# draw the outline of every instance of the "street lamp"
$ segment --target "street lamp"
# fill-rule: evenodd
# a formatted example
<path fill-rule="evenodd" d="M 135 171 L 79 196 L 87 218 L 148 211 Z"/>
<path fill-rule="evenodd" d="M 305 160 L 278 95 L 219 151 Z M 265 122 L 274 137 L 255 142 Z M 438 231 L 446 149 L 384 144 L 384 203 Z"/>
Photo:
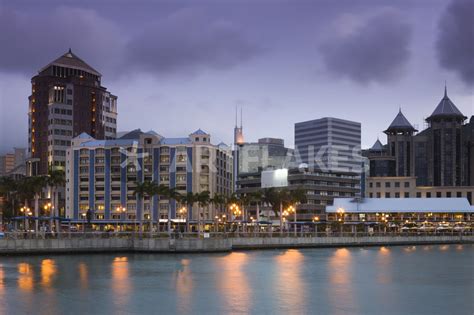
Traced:
<path fill-rule="evenodd" d="M 127 210 L 125 206 L 119 205 L 118 207 L 117 205 L 116 212 L 120 213 L 119 214 L 119 216 L 121 220 L 124 220 L 124 218 L 122 218 L 122 215 L 125 214 L 126 210 Z M 118 222 L 117 224 L 117 231 L 118 229 Z"/>
<path fill-rule="evenodd" d="M 290 205 L 287 209 L 287 211 L 286 209 L 287 214 L 293 214 L 294 216 L 294 233 L 295 237 L 297 235 L 296 222 L 296 208 L 292 205 Z"/>

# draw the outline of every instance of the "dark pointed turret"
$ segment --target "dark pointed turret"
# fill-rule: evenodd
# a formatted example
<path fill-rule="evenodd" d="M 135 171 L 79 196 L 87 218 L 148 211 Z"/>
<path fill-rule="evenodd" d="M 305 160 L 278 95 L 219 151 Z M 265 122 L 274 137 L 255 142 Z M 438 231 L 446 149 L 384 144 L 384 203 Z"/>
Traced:
<path fill-rule="evenodd" d="M 447 94 L 447 88 L 445 85 L 445 89 L 444 96 L 438 105 L 433 112 L 425 121 L 430 122 L 434 119 L 441 118 L 458 118 L 463 120 L 463 121 L 468 118 L 462 114 L 462 113 L 449 98 Z"/>
<path fill-rule="evenodd" d="M 412 125 L 406 118 L 403 114 L 400 107 L 399 112 L 388 128 L 383 132 L 387 134 L 394 132 L 415 132 L 417 131 Z"/>
<path fill-rule="evenodd" d="M 380 152 L 384 150 L 383 144 L 382 144 L 378 138 L 377 138 L 376 142 L 374 144 L 369 150 L 369 151 L 376 152 Z"/>

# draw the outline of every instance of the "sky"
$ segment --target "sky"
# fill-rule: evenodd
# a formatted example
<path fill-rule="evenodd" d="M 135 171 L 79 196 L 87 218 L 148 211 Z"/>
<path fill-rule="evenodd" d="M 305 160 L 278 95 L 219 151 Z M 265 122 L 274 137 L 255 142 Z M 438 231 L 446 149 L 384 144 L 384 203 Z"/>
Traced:
<path fill-rule="evenodd" d="M 445 81 L 451 99 L 466 117 L 474 114 L 474 0 L 339 0 L 291 1 L 287 0 L 137 1 L 88 0 L 82 1 L 0 1 L 0 153 L 27 145 L 27 113 L 32 77 L 41 68 L 71 48 L 73 52 L 102 73 L 102 84 L 118 98 L 118 130 L 152 129 L 166 137 L 186 136 L 199 127 L 211 134 L 213 143 L 232 143 L 236 106 L 242 109 L 245 140 L 251 142 L 263 137 L 283 138 L 288 147 L 294 146 L 294 123 L 329 116 L 362 122 L 362 148 L 370 147 L 379 136 L 383 143 L 387 139 L 383 133 L 401 108 L 407 119 L 421 131 L 425 126 L 424 119 L 430 115 L 443 96 Z"/>

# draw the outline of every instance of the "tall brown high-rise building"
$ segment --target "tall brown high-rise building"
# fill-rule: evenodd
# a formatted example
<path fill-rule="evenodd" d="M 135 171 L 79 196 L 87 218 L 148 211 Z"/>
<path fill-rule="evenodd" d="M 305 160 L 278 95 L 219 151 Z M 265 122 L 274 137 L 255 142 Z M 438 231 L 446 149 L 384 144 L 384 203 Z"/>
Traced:
<path fill-rule="evenodd" d="M 66 158 L 66 149 L 70 146 L 72 138 L 84 132 L 97 139 L 112 139 L 116 137 L 117 108 L 117 97 L 108 92 L 106 88 L 101 85 L 101 74 L 69 50 L 68 52 L 44 67 L 32 79 L 32 93 L 29 99 L 29 150 L 30 162 L 27 170 L 29 174 L 47 174 L 49 169 L 64 169 Z"/>

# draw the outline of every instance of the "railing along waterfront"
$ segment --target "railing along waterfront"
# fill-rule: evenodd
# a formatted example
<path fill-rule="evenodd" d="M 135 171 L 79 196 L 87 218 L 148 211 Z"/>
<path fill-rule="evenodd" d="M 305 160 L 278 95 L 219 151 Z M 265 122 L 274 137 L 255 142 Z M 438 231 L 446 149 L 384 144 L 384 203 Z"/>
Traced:
<path fill-rule="evenodd" d="M 296 233 L 287 231 L 281 232 L 186 232 L 182 233 L 152 232 L 140 232 L 136 231 L 126 232 L 111 232 L 95 231 L 79 232 L 41 233 L 16 231 L 3 233 L 3 239 L 93 239 L 116 238 L 134 238 L 145 239 L 149 238 L 162 239 L 199 239 L 218 238 L 222 239 L 231 238 L 314 238 L 337 237 L 399 237 L 416 236 L 420 237 L 439 236 L 470 236 L 474 235 L 474 230 L 453 231 L 438 231 L 430 232 L 426 231 L 382 232 L 303 232 Z"/>

